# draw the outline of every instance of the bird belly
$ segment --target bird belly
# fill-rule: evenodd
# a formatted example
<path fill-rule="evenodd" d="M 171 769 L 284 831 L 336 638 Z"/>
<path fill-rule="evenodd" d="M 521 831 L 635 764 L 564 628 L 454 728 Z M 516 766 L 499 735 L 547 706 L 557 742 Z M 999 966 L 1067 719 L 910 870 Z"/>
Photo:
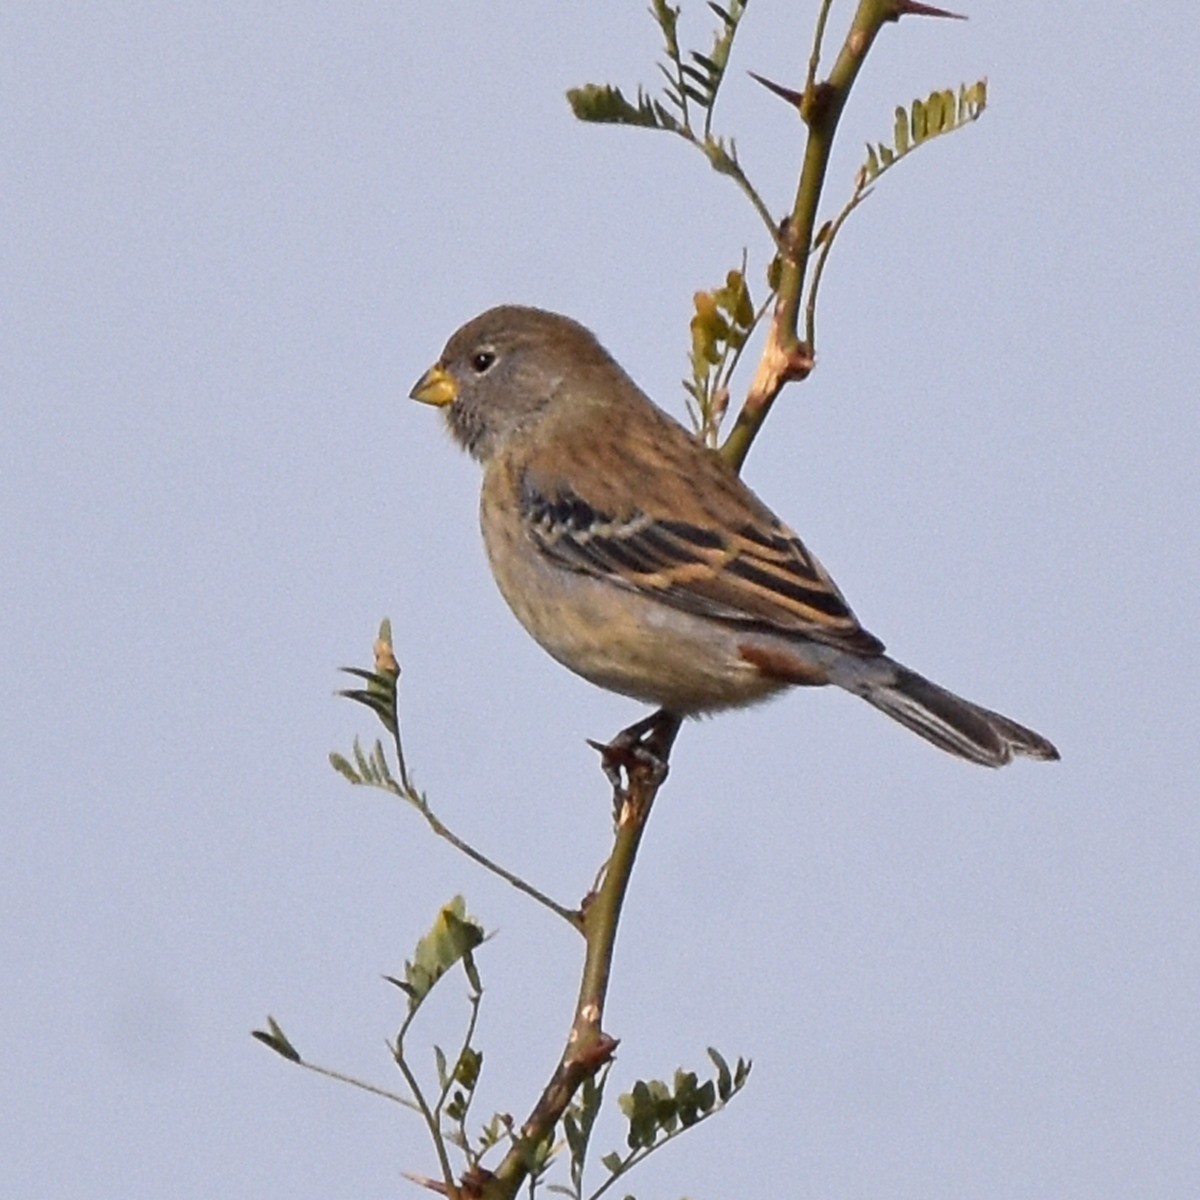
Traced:
<path fill-rule="evenodd" d="M 708 712 L 761 700 L 787 686 L 787 682 L 765 674 L 738 650 L 743 638 L 734 627 L 682 611 L 639 591 L 612 581 L 565 569 L 526 547 L 507 553 L 489 540 L 488 552 L 499 588 L 514 614 L 535 640 L 560 663 L 598 686 L 684 714 Z"/>

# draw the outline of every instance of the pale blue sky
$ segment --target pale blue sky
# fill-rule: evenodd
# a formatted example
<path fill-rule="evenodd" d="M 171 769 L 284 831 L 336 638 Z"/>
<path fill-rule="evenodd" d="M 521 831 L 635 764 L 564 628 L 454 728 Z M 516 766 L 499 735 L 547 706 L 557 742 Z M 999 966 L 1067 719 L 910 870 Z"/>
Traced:
<path fill-rule="evenodd" d="M 0 379 L 6 400 L 0 500 L 5 679 L 0 890 L 0 1190 L 7 1197 L 395 1197 L 436 1164 L 417 1121 L 404 1111 L 291 1069 L 248 1038 L 269 1010 L 312 1058 L 397 1085 L 384 1045 L 399 1021 L 398 994 L 381 982 L 456 891 L 496 936 L 478 956 L 488 993 L 479 1039 L 487 1056 L 479 1111 L 527 1112 L 560 1050 L 577 981 L 579 939 L 446 849 L 384 795 L 350 789 L 324 762 L 372 722 L 333 694 L 340 664 L 365 662 L 379 617 L 394 619 L 408 754 L 419 784 L 457 829 L 567 902 L 583 895 L 606 848 L 610 800 L 584 738 L 608 736 L 643 711 L 569 676 L 527 639 L 494 591 L 476 534 L 477 471 L 406 392 L 458 323 L 504 299 L 558 308 L 587 323 L 659 403 L 680 414 L 691 292 L 718 282 L 746 244 L 760 271 L 766 242 L 742 197 L 680 142 L 574 123 L 562 92 L 581 81 L 655 82 L 656 32 L 640 1 L 392 4 L 6 5 L 0 15 Z M 983 121 L 895 171 L 847 229 L 826 279 L 819 371 L 780 402 L 745 474 L 826 563 L 864 622 L 915 668 L 1052 736 L 1064 762 L 985 772 L 947 758 L 849 696 L 817 691 L 685 729 L 634 880 L 607 1020 L 622 1045 L 612 1087 L 704 1062 L 706 1044 L 756 1060 L 751 1084 L 726 1115 L 662 1154 L 629 1183 L 638 1195 L 953 1198 L 1183 1197 L 1200 1193 L 1200 913 L 1197 324 L 1196 13 L 1190 6 L 1058 6 L 969 4 L 969 23 L 905 21 L 886 30 L 848 109 L 827 197 L 841 202 L 865 140 L 887 136 L 894 103 L 987 74 L 992 104 Z M 719 119 L 775 209 L 790 202 L 800 141 L 796 120 L 742 72 L 799 82 L 815 5 L 754 0 Z M 686 0 L 688 40 L 707 40 L 710 14 Z M 460 1008 L 450 995 L 426 1032 L 448 1038 Z"/>

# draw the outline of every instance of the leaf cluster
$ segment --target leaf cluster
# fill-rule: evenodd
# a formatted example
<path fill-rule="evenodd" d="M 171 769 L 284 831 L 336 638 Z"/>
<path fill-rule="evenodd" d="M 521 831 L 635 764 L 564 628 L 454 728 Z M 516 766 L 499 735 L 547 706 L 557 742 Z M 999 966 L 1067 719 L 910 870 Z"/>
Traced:
<path fill-rule="evenodd" d="M 673 1139 L 721 1110 L 745 1085 L 752 1065 L 739 1057 L 732 1068 L 718 1051 L 710 1047 L 707 1051 L 716 1073 L 702 1083 L 695 1071 L 676 1070 L 671 1085 L 660 1079 L 637 1080 L 630 1091 L 619 1096 L 618 1105 L 627 1122 L 626 1151 L 607 1152 L 600 1160 L 607 1174 L 603 1181 L 586 1199 L 595 1200 L 638 1164 Z M 608 1077 L 607 1068 L 597 1077 L 586 1081 L 564 1117 L 563 1129 L 570 1156 L 571 1186 L 553 1185 L 549 1189 L 577 1200 L 584 1200 L 584 1175 L 590 1141 Z"/>
<path fill-rule="evenodd" d="M 627 1143 L 632 1151 L 648 1150 L 716 1112 L 743 1087 L 751 1069 L 750 1062 L 739 1058 L 733 1070 L 719 1053 L 711 1046 L 707 1052 L 716 1069 L 716 1076 L 700 1085 L 696 1072 L 676 1070 L 672 1088 L 660 1080 L 638 1081 L 630 1092 L 619 1097 L 619 1104 L 629 1123 Z M 612 1156 L 606 1156 L 604 1164 L 612 1170 L 616 1164 Z"/>
<path fill-rule="evenodd" d="M 957 93 L 949 89 L 933 91 L 926 100 L 915 99 L 907 110 L 900 105 L 895 109 L 892 146 L 882 142 L 868 145 L 866 158 L 858 170 L 851 195 L 836 217 L 825 222 L 815 234 L 813 247 L 818 252 L 807 302 L 807 336 L 810 343 L 815 342 L 815 315 L 818 292 L 828 258 L 838 234 L 853 211 L 873 193 L 873 182 L 919 147 L 942 135 L 959 129 L 977 120 L 986 108 L 987 84 L 984 78 L 971 85 L 961 84 Z"/>
<path fill-rule="evenodd" d="M 727 9 L 709 1 L 708 8 L 721 19 L 708 54 L 692 51 L 685 56 L 681 52 L 678 39 L 678 20 L 681 10 L 660 0 L 652 0 L 651 11 L 662 33 L 667 62 L 658 66 L 666 80 L 664 92 L 685 126 L 691 126 L 690 106 L 694 104 L 705 113 L 704 134 L 710 134 L 712 114 L 720 87 L 724 79 L 738 24 L 745 12 L 749 0 L 734 0 Z"/>
<path fill-rule="evenodd" d="M 957 93 L 949 89 L 933 91 L 926 100 L 915 99 L 909 109 L 898 106 L 895 111 L 893 145 L 879 143 L 867 145 L 867 157 L 860 170 L 859 186 L 863 188 L 920 145 L 940 135 L 951 132 L 978 119 L 987 107 L 987 80 L 982 79 L 971 85 L 961 84 Z"/>
<path fill-rule="evenodd" d="M 677 135 L 701 151 L 716 171 L 733 179 L 747 196 L 774 239 L 778 236 L 774 219 L 740 164 L 734 140 L 713 134 L 712 125 L 718 95 L 725 80 L 736 34 L 749 0 L 731 0 L 727 7 L 709 2 L 708 7 L 720 20 L 707 53 L 681 50 L 678 33 L 679 8 L 660 0 L 652 0 L 650 11 L 662 35 L 664 60 L 656 65 L 665 80 L 660 98 L 650 95 L 640 85 L 632 101 L 616 86 L 588 84 L 567 91 L 567 99 L 576 118 L 593 123 L 629 125 L 665 131 Z"/>
<path fill-rule="evenodd" d="M 255 1038 L 292 1063 L 408 1107 L 421 1115 L 433 1141 L 446 1184 L 454 1179 L 446 1148 L 455 1145 L 463 1154 L 468 1171 L 477 1167 L 482 1155 L 502 1140 L 512 1140 L 511 1118 L 497 1113 L 474 1137 L 468 1131 L 467 1122 L 483 1067 L 483 1052 L 472 1045 L 483 991 L 472 953 L 486 938 L 482 927 L 467 915 L 463 897 L 457 896 L 440 908 L 432 926 L 419 940 L 405 965 L 404 978 L 384 977 L 408 998 L 408 1011 L 391 1047 L 392 1057 L 406 1084 L 407 1096 L 304 1060 L 274 1017 L 267 1017 L 266 1028 L 252 1031 Z M 405 1042 L 418 1012 L 439 982 L 461 963 L 468 985 L 470 1013 L 461 1041 L 451 1058 L 438 1044 L 433 1046 L 437 1088 L 427 1093 L 408 1057 Z"/>
<path fill-rule="evenodd" d="M 725 77 L 736 31 L 749 0 L 734 0 L 726 9 L 715 3 L 707 4 L 721 21 L 707 55 L 697 51 L 681 52 L 678 35 L 678 21 L 681 10 L 660 0 L 652 0 L 650 11 L 662 34 L 665 61 L 656 65 L 665 79 L 663 93 L 666 103 L 648 96 L 640 86 L 633 103 L 615 86 L 587 84 L 567 91 L 568 100 L 577 119 L 601 123 L 628 124 L 694 135 L 692 106 L 704 113 L 701 138 L 710 135 L 712 117 L 719 90 Z"/>
<path fill-rule="evenodd" d="M 715 446 L 721 422 L 728 408 L 730 379 L 744 347 L 766 308 L 755 310 L 745 275 L 745 255 L 740 268 L 728 272 L 723 286 L 707 291 L 697 291 L 693 298 L 694 314 L 690 322 L 691 346 L 690 358 L 691 378 L 683 381 L 688 397 L 688 412 L 701 439 L 711 446 Z"/>
<path fill-rule="evenodd" d="M 802 293 L 806 292 L 803 342 L 809 363 L 815 350 L 815 317 L 820 281 L 831 246 L 847 217 L 870 192 L 870 183 L 919 145 L 977 119 L 986 106 L 986 81 L 934 93 L 896 111 L 892 144 L 868 144 L 866 160 L 857 173 L 851 196 L 837 216 L 823 223 L 810 241 L 816 259 L 809 263 L 807 232 L 801 270 L 784 281 L 784 256 L 796 258 L 795 249 L 787 244 L 787 230 L 803 209 L 806 217 L 798 226 L 811 231 L 820 186 L 811 187 L 806 173 L 801 176 L 795 208 L 789 222 L 778 222 L 741 166 L 734 141 L 712 133 L 712 122 L 717 98 L 727 74 L 733 42 L 749 1 L 707 6 L 720 20 L 708 53 L 681 50 L 678 26 L 680 9 L 662 0 L 652 0 L 650 10 L 662 38 L 663 58 L 657 65 L 665 81 L 660 96 L 651 96 L 640 85 L 632 101 L 616 86 L 590 84 L 570 90 L 566 95 L 576 118 L 590 122 L 631 125 L 667 131 L 683 138 L 703 152 L 714 170 L 735 180 L 771 235 L 775 250 L 767 272 L 769 295 L 763 311 L 778 294 L 778 311 L 786 313 L 781 341 L 795 347 L 797 317 Z M 705 441 L 711 445 L 728 399 L 729 370 L 710 370 L 725 360 L 718 328 L 726 316 L 714 293 L 699 293 L 692 323 L 692 379 L 684 381 L 693 421 Z M 830 2 L 821 4 L 807 80 L 802 91 L 780 85 L 751 72 L 755 79 L 795 107 L 811 128 L 822 105 L 828 106 L 830 83 L 817 83 L 816 74 Z M 926 5 L 911 4 L 903 11 L 933 16 L 953 15 Z M 739 347 L 734 340 L 729 347 L 734 364 Z M 878 22 L 899 16 L 899 11 L 876 18 Z"/>

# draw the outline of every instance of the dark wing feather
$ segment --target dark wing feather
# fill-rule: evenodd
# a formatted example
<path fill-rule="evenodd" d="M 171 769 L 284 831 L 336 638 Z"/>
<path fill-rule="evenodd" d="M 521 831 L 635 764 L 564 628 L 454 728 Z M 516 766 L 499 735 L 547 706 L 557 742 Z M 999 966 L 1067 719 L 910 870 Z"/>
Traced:
<path fill-rule="evenodd" d="M 825 569 L 792 532 L 764 510 L 745 513 L 757 517 L 728 530 L 678 519 L 655 517 L 641 511 L 607 512 L 583 499 L 559 481 L 547 488 L 526 471 L 519 483 L 519 500 L 526 527 L 538 548 L 557 565 L 652 595 L 681 610 L 747 627 L 799 635 L 864 654 L 881 653 L 884 645 L 861 627 Z"/>

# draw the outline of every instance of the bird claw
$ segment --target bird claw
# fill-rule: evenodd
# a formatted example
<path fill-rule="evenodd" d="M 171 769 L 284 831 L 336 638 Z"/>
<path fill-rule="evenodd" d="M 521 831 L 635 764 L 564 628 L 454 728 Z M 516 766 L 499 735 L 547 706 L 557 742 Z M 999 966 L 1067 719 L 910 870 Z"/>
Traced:
<path fill-rule="evenodd" d="M 669 770 L 668 756 L 678 728 L 678 718 L 663 709 L 621 731 L 607 744 L 588 739 L 588 744 L 600 754 L 602 769 L 613 788 L 618 807 L 627 802 L 635 777 L 642 786 L 655 790 L 666 780 Z"/>

